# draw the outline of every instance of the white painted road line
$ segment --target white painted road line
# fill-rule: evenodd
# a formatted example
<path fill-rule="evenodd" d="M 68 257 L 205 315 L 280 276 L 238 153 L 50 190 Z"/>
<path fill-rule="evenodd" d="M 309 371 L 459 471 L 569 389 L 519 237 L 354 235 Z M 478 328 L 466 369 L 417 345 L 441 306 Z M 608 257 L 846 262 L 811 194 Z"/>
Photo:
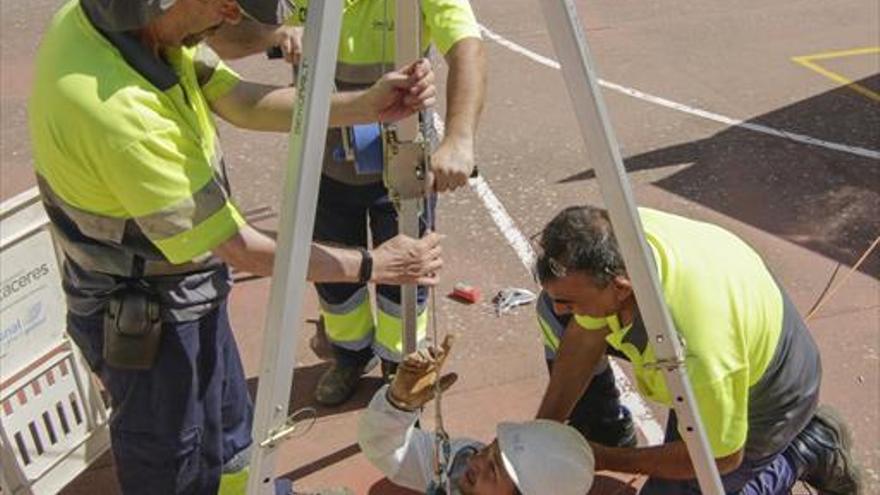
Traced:
<path fill-rule="evenodd" d="M 471 186 L 483 203 L 501 233 L 515 252 L 528 273 L 531 274 L 536 255 L 528 240 L 515 223 L 483 177 L 479 176 L 469 181 Z"/>
<path fill-rule="evenodd" d="M 647 102 L 709 120 L 785 139 L 803 144 L 811 145 L 873 159 L 880 159 L 880 151 L 828 141 L 802 134 L 791 132 L 733 118 L 689 106 L 611 82 L 599 79 L 598 84 L 604 87 Z M 560 64 L 554 60 L 534 52 L 504 37 L 481 25 L 481 30 L 485 37 L 501 45 L 538 63 L 554 69 L 560 70 Z"/>

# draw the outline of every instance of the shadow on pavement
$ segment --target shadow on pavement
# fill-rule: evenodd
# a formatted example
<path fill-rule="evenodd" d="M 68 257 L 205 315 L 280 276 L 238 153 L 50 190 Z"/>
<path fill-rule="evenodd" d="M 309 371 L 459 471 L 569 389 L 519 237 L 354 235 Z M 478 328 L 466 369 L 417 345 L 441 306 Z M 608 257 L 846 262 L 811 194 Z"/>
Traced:
<path fill-rule="evenodd" d="M 357 443 L 353 443 L 348 446 L 313 461 L 296 469 L 282 475 L 279 477 L 295 480 L 300 479 L 344 460 L 361 452 Z"/>
<path fill-rule="evenodd" d="M 799 143 L 739 127 L 730 127 L 708 138 L 655 150 L 626 158 L 625 165 L 628 172 L 686 164 L 690 166 L 655 183 L 657 186 L 847 265 L 852 266 L 880 233 L 880 159 Z M 747 122 L 876 152 L 880 147 L 880 105 L 846 87 L 840 87 L 749 120 Z M 880 256 L 876 252 L 861 267 L 859 271 L 880 279 Z M 880 92 L 880 73 L 857 82 L 862 86 Z M 592 169 L 563 179 L 561 184 L 596 178 Z"/>
<path fill-rule="evenodd" d="M 318 381 L 322 375 L 330 366 L 330 362 L 323 362 L 318 364 L 303 366 L 295 369 L 293 386 L 291 390 L 291 400 L 288 411 L 290 415 L 304 408 L 312 408 L 317 412 L 315 417 L 321 418 L 363 409 L 367 406 L 375 393 L 382 386 L 383 382 L 380 377 L 364 376 L 355 394 L 344 404 L 334 407 L 328 407 L 320 405 L 315 401 L 313 392 Z M 258 378 L 252 377 L 246 381 L 252 397 L 255 398 L 258 386 Z"/>

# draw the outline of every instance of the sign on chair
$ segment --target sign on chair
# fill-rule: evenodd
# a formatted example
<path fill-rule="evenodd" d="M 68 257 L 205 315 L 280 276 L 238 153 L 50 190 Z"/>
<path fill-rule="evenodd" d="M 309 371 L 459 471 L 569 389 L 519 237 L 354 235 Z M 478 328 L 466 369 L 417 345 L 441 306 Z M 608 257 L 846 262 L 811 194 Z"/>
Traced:
<path fill-rule="evenodd" d="M 65 331 L 65 307 L 58 260 L 48 227 L 48 220 L 36 190 L 32 189 L 0 205 L 0 466 L 0 485 L 4 493 L 19 494 L 56 493 L 80 473 L 109 448 L 108 414 L 96 384 L 80 356 L 68 340 Z"/>

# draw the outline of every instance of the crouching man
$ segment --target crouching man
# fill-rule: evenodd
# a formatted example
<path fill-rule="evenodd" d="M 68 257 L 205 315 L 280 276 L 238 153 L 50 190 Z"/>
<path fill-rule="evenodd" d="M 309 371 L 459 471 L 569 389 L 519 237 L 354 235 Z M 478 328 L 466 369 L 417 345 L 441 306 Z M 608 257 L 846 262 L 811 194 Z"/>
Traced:
<path fill-rule="evenodd" d="M 593 482 L 593 456 L 589 444 L 574 428 L 549 420 L 534 420 L 521 423 L 500 423 L 497 428 L 497 438 L 488 445 L 466 438 L 451 438 L 447 475 L 451 483 L 451 495 L 535 495 L 551 493 L 557 495 L 585 495 Z M 390 384 L 378 390 L 360 421 L 358 437 L 361 449 L 369 460 L 395 484 L 424 493 L 434 477 L 434 435 L 416 427 L 420 410 L 434 395 L 436 382 L 453 340 L 448 337 L 440 348 L 429 348 L 406 356 Z M 458 378 L 454 373 L 439 378 L 441 389 L 447 390 Z"/>

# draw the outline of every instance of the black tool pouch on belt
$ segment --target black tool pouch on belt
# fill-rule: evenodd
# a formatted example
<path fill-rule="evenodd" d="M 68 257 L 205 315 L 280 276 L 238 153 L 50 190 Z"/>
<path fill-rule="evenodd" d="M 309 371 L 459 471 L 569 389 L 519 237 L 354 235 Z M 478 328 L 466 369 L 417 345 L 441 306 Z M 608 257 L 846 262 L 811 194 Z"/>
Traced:
<path fill-rule="evenodd" d="M 162 324 L 159 304 L 155 296 L 145 288 L 130 286 L 113 295 L 104 316 L 104 339 L 103 358 L 108 365 L 119 369 L 144 370 L 150 369 L 154 364 L 160 341 Z"/>

